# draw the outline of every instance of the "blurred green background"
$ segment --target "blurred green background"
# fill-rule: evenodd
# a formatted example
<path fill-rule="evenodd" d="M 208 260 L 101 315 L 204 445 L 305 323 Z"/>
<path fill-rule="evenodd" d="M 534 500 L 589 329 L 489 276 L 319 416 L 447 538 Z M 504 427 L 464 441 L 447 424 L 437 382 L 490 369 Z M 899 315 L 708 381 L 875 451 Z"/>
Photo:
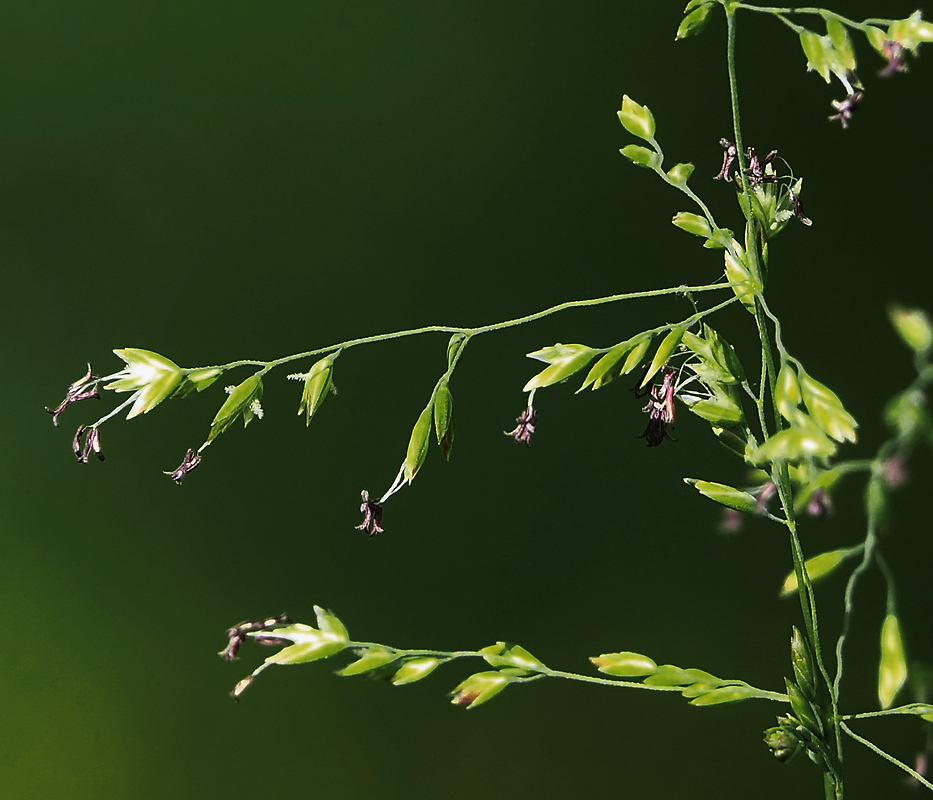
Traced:
<path fill-rule="evenodd" d="M 396 473 L 412 426 L 444 364 L 444 334 L 349 350 L 336 365 L 337 398 L 329 400 L 308 430 L 295 415 L 301 388 L 278 371 L 266 382 L 264 420 L 225 433 L 180 490 L 162 474 L 202 441 L 231 376 L 204 394 L 101 429 L 106 462 L 75 466 L 70 436 L 114 401 L 67 410 L 57 431 L 41 408 L 56 404 L 90 359 L 99 375 L 120 369 L 113 347 L 147 347 L 189 367 L 245 358 L 271 358 L 359 336 L 430 324 L 477 325 L 530 313 L 565 300 L 717 279 L 723 261 L 668 221 L 687 201 L 617 153 L 632 140 L 615 118 L 623 92 L 652 108 L 669 162 L 694 161 L 693 184 L 727 226 L 742 228 L 732 190 L 713 181 L 730 128 L 722 20 L 717 17 L 701 37 L 674 44 L 682 4 L 470 2 L 53 2 L 12 0 L 0 9 L 1 194 L 5 284 L 4 479 L 0 485 L 3 722 L 0 726 L 0 795 L 5 798 L 422 797 L 637 795 L 659 797 L 820 796 L 818 771 L 805 760 L 779 765 L 760 741 L 781 707 L 763 702 L 700 710 L 675 697 L 539 681 L 468 713 L 449 705 L 447 694 L 474 666 L 454 663 L 406 689 L 331 675 L 347 659 L 269 671 L 235 704 L 227 694 L 269 651 L 247 646 L 233 665 L 216 657 L 231 623 L 282 612 L 311 623 L 315 603 L 335 610 L 355 638 L 405 647 L 478 648 L 499 640 L 517 641 L 552 667 L 588 672 L 588 656 L 625 649 L 780 691 L 797 607 L 776 594 L 790 563 L 787 542 L 775 525 L 751 524 L 738 536 L 718 532 L 719 510 L 682 484 L 681 476 L 740 483 L 742 469 L 712 443 L 706 424 L 681 413 L 673 443 L 646 451 L 640 405 L 623 386 L 574 396 L 571 384 L 538 393 L 539 429 L 529 450 L 503 437 L 526 402 L 520 388 L 537 369 L 523 354 L 560 340 L 602 347 L 690 313 L 685 301 L 668 299 L 574 311 L 471 343 L 453 381 L 458 436 L 449 465 L 435 447 L 416 482 L 386 505 L 383 537 L 358 533 L 360 489 L 382 494 Z M 807 181 L 803 198 L 814 227 L 790 226 L 773 248 L 769 302 L 785 321 L 785 342 L 815 377 L 835 388 L 863 427 L 852 455 L 869 456 L 882 438 L 881 405 L 911 377 L 910 360 L 884 319 L 891 300 L 930 307 L 930 54 L 890 82 L 875 77 L 882 62 L 859 40 L 866 97 L 848 132 L 826 121 L 842 91 L 807 72 L 795 35 L 772 20 L 743 15 L 738 53 L 746 140 L 764 152 L 775 147 Z M 929 660 L 929 454 L 921 453 L 894 507 L 894 532 L 883 545 L 896 574 L 909 657 Z M 884 585 L 873 575 L 859 592 L 843 711 L 875 708 L 876 635 L 884 612 Z M 801 527 L 808 554 L 861 541 L 860 483 L 854 479 L 837 495 L 835 516 Z M 847 747 L 848 797 L 911 796 L 899 772 L 851 742 Z M 923 722 L 864 723 L 857 729 L 908 761 L 924 744 Z M 716 325 L 751 365 L 757 362 L 746 315 L 733 307 Z M 832 643 L 840 622 L 842 577 L 820 588 L 822 629 Z M 839 2 L 834 9 L 851 17 L 910 14 L 911 4 Z"/>

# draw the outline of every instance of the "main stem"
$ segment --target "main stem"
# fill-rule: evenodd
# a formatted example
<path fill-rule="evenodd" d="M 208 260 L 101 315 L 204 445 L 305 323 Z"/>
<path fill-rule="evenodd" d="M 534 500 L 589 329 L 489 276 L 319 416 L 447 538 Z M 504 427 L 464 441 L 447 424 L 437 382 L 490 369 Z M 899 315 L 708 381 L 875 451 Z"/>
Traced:
<path fill-rule="evenodd" d="M 792 491 L 786 461 L 773 465 L 771 476 L 779 496 L 786 518 L 804 625 L 826 687 L 832 683 L 824 664 L 820 647 L 818 621 L 812 585 L 804 565 L 804 557 L 797 532 Z M 746 168 L 745 149 L 742 137 L 735 59 L 735 6 L 725 3 L 724 7 L 727 19 L 727 57 L 734 135 L 743 193 L 748 200 L 743 207 L 747 225 L 746 252 L 748 267 L 757 286 L 764 287 L 764 278 L 759 253 L 759 243 L 764 235 L 753 214 Z M 775 396 L 776 375 L 771 338 L 761 301 L 756 298 L 755 316 L 762 352 L 766 376 L 770 389 L 769 394 L 772 422 L 775 433 L 783 427 Z M 824 790 L 827 800 L 841 800 L 843 793 L 842 776 L 834 764 L 824 764 Z M 841 734 L 836 698 L 829 692 L 832 716 L 831 723 L 835 733 L 836 757 L 841 767 L 842 755 Z M 763 429 L 762 434 L 767 438 L 770 432 Z"/>

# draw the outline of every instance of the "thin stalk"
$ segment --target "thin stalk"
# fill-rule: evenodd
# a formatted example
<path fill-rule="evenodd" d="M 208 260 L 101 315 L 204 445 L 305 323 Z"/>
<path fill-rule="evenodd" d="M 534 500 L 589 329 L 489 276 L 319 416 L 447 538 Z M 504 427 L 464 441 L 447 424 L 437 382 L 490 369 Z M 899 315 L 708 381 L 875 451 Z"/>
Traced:
<path fill-rule="evenodd" d="M 734 8 L 763 13 L 777 16 L 791 14 L 812 15 L 823 16 L 826 10 L 814 7 L 803 7 L 799 8 L 785 7 L 767 7 L 741 3 L 736 3 Z M 881 18 L 869 18 L 860 23 L 841 16 L 833 12 L 832 16 L 848 27 L 862 30 L 871 25 L 891 25 L 896 20 Z"/>
<path fill-rule="evenodd" d="M 890 716 L 901 716 L 905 715 L 914 716 L 928 716 L 933 714 L 933 706 L 926 703 L 913 703 L 893 708 L 870 712 L 865 712 L 847 715 L 844 715 L 840 718 L 844 721 Z"/>
<path fill-rule="evenodd" d="M 546 677 L 560 678 L 580 682 L 605 686 L 622 687 L 651 691 L 670 692 L 682 692 L 685 686 L 655 685 L 621 679 L 605 678 L 551 669 L 542 664 L 536 667 L 528 666 L 529 671 L 536 672 L 535 678 Z M 427 657 L 434 658 L 443 663 L 462 658 L 475 658 L 486 659 L 489 654 L 478 651 L 448 651 L 424 649 L 405 650 L 371 642 L 358 642 L 352 641 L 347 643 L 346 648 L 360 651 L 373 649 L 389 651 L 401 659 Z M 755 694 L 748 699 L 765 699 L 785 703 L 789 702 L 788 696 L 782 693 L 759 689 L 744 681 L 728 680 L 722 688 L 746 688 Z"/>
<path fill-rule="evenodd" d="M 840 723 L 840 726 L 847 735 L 856 741 L 865 746 L 881 757 L 904 771 L 908 774 L 915 780 L 927 788 L 933 790 L 933 784 L 925 778 L 918 772 L 886 752 L 868 740 L 856 734 L 844 723 Z"/>
<path fill-rule="evenodd" d="M 326 354 L 342 348 L 397 339 L 429 333 L 463 334 L 470 337 L 518 326 L 573 308 L 587 307 L 629 300 L 668 295 L 694 293 L 732 288 L 724 282 L 699 286 L 682 286 L 612 295 L 599 298 L 565 302 L 526 316 L 474 328 L 436 325 L 356 338 L 272 360 L 241 360 L 206 367 L 188 368 L 183 370 L 186 374 L 196 370 L 209 369 L 218 369 L 225 371 L 244 366 L 263 367 L 263 373 L 287 363 L 309 357 Z"/>
<path fill-rule="evenodd" d="M 844 595 L 844 613 L 840 633 L 836 643 L 835 653 L 836 657 L 836 674 L 832 686 L 832 696 L 838 700 L 843 674 L 843 652 L 846 639 L 849 631 L 854 603 L 854 596 L 856 587 L 861 577 L 869 568 L 874 559 L 877 542 L 877 527 L 878 521 L 870 506 L 868 510 L 868 523 L 865 538 L 863 544 L 863 553 L 862 560 L 850 575 L 846 584 Z M 870 480 L 880 480 L 874 474 Z"/>

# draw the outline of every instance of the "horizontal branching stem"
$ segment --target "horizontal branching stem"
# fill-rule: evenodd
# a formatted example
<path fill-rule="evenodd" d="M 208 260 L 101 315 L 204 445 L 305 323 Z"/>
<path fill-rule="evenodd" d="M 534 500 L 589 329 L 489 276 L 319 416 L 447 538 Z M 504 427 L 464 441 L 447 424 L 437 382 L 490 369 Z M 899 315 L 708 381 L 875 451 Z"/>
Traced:
<path fill-rule="evenodd" d="M 788 7 L 771 7 L 759 6 L 743 3 L 736 3 L 734 8 L 778 16 L 794 14 L 824 16 L 826 9 L 814 7 L 802 7 L 798 8 Z M 832 16 L 850 28 L 863 29 L 870 25 L 891 25 L 896 20 L 883 18 L 868 18 L 861 22 L 857 22 L 844 17 L 833 12 Z"/>
<path fill-rule="evenodd" d="M 865 712 L 847 715 L 844 715 L 840 718 L 845 721 L 888 716 L 903 715 L 914 716 L 928 714 L 933 714 L 933 706 L 925 703 L 913 703 L 906 705 L 877 711 Z"/>
<path fill-rule="evenodd" d="M 698 286 L 682 286 L 612 295 L 598 298 L 565 302 L 526 316 L 474 328 L 447 326 L 429 326 L 357 338 L 268 361 L 256 360 L 239 360 L 225 364 L 186 369 L 185 373 L 203 369 L 217 369 L 225 371 L 244 366 L 260 366 L 263 373 L 287 363 L 359 345 L 375 343 L 430 333 L 462 334 L 469 337 L 502 330 L 538 320 L 565 310 L 644 298 L 732 289 L 727 283 L 717 282 Z M 733 302 L 736 298 L 731 299 L 708 310 L 693 315 L 684 322 L 689 324 Z M 662 326 L 657 330 L 664 330 L 673 326 Z"/>
<path fill-rule="evenodd" d="M 524 681 L 546 677 L 555 678 L 605 686 L 622 687 L 663 692 L 682 692 L 685 686 L 654 685 L 617 678 L 606 678 L 586 675 L 559 670 L 552 670 L 542 664 L 535 668 L 529 666 L 528 670 L 535 674 L 519 679 Z M 422 649 L 406 650 L 370 642 L 347 642 L 347 648 L 361 650 L 385 650 L 405 659 L 429 657 L 444 663 L 461 658 L 476 658 L 485 659 L 488 655 L 480 651 L 449 651 Z M 726 680 L 723 688 L 735 687 L 749 690 L 748 699 L 765 699 L 786 703 L 790 700 L 786 694 L 759 689 L 744 681 L 736 680 Z"/>

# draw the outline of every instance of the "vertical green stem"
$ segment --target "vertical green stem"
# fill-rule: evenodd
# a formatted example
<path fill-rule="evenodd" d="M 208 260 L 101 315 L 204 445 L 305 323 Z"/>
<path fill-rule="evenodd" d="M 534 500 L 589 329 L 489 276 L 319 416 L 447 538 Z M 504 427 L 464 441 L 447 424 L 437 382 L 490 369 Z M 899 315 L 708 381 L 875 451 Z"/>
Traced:
<path fill-rule="evenodd" d="M 787 520 L 795 572 L 798 582 L 798 593 L 805 628 L 826 687 L 831 686 L 831 680 L 823 662 L 814 594 L 810 580 L 804 567 L 804 557 L 797 532 L 792 490 L 786 463 L 777 463 L 772 469 L 772 479 L 776 487 Z M 747 225 L 746 252 L 747 266 L 758 287 L 764 285 L 760 260 L 759 246 L 763 233 L 754 217 L 750 200 L 750 190 L 745 172 L 746 164 L 744 143 L 742 138 L 735 58 L 735 5 L 725 1 L 724 5 L 727 21 L 727 59 L 735 143 L 743 192 L 748 201 L 743 205 Z M 765 372 L 770 388 L 771 414 L 774 431 L 780 430 L 783 426 L 775 398 L 776 375 L 770 334 L 761 302 L 756 299 L 755 317 L 764 361 Z M 841 800 L 843 793 L 842 777 L 836 765 L 827 763 L 824 767 L 824 792 L 828 800 Z M 837 764 L 841 766 L 842 752 L 839 716 L 834 693 L 829 692 L 835 738 Z M 766 429 L 761 432 L 766 439 L 770 432 Z"/>

